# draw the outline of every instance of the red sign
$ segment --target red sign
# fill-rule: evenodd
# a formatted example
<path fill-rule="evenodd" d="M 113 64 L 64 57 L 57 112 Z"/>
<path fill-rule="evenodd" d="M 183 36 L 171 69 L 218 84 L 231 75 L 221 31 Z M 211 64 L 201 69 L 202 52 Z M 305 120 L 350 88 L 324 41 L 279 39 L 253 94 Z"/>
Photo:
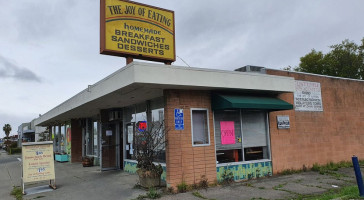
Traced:
<path fill-rule="evenodd" d="M 146 130 L 147 128 L 147 122 L 145 121 L 139 121 L 138 124 L 138 130 L 142 132 Z"/>

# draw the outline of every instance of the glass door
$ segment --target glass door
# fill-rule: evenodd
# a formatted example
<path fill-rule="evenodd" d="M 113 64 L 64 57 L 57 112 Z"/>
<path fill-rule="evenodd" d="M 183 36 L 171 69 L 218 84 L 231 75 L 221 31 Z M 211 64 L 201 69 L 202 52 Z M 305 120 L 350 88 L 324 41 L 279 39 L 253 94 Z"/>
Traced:
<path fill-rule="evenodd" d="M 101 136 L 101 169 L 102 171 L 109 170 L 119 169 L 120 161 L 119 151 L 120 131 L 120 124 L 119 122 L 115 122 L 113 123 L 106 123 L 102 125 Z"/>

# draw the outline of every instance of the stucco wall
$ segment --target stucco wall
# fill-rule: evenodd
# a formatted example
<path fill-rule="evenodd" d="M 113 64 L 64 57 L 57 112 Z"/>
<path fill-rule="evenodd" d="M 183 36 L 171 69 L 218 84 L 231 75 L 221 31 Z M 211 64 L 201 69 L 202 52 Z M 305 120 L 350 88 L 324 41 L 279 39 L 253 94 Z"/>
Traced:
<path fill-rule="evenodd" d="M 323 164 L 330 162 L 350 161 L 352 155 L 357 155 L 359 158 L 364 159 L 364 81 L 359 81 L 349 80 L 297 73 L 271 70 L 267 70 L 268 74 L 294 77 L 297 80 L 317 82 L 321 83 L 321 89 L 323 108 L 323 112 L 282 111 L 270 113 L 270 127 L 273 173 L 276 173 L 286 169 L 301 169 L 304 165 L 311 168 L 314 163 Z M 278 130 L 276 116 L 278 115 L 290 115 L 290 120 L 291 128 L 286 130 L 282 129 Z M 294 102 L 293 93 L 288 93 L 278 96 L 282 99 L 293 104 Z"/>

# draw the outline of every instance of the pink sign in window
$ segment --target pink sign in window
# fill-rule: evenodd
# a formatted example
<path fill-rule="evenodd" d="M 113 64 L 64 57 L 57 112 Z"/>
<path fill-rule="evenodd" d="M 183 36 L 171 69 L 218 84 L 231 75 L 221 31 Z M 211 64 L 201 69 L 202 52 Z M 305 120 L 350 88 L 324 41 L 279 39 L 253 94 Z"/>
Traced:
<path fill-rule="evenodd" d="M 220 122 L 221 136 L 221 144 L 225 145 L 228 144 L 235 144 L 235 134 L 234 125 L 234 121 L 222 121 Z"/>

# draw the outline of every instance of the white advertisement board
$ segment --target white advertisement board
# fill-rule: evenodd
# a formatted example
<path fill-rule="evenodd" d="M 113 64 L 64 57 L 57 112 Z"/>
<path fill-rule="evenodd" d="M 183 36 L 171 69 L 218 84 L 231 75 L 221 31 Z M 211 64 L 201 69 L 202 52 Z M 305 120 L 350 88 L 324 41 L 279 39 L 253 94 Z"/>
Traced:
<path fill-rule="evenodd" d="M 23 177 L 23 183 L 41 181 L 55 179 L 54 161 L 53 150 L 53 142 L 30 142 L 28 143 L 23 143 L 22 145 Z"/>
<path fill-rule="evenodd" d="M 322 99 L 321 92 L 321 87 L 320 83 L 316 82 L 302 81 L 297 81 L 296 79 L 295 83 L 294 102 L 296 111 L 323 111 Z"/>

